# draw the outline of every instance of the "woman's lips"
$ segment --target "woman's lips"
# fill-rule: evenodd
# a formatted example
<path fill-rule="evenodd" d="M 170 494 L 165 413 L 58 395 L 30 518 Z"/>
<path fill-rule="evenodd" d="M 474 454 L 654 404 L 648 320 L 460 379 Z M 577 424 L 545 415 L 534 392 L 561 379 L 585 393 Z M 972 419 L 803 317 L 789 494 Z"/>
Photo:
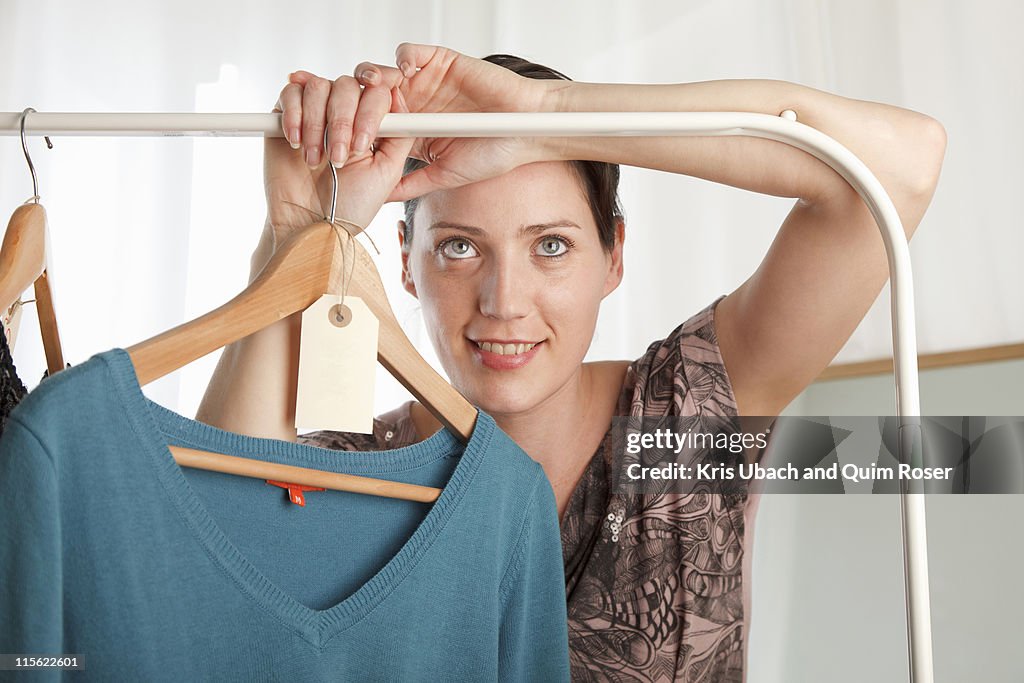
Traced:
<path fill-rule="evenodd" d="M 521 354 L 501 354 L 483 350 L 474 340 L 467 340 L 483 365 L 489 368 L 497 370 L 510 370 L 520 368 L 527 364 L 537 353 L 544 342 L 538 342 L 529 350 Z"/>

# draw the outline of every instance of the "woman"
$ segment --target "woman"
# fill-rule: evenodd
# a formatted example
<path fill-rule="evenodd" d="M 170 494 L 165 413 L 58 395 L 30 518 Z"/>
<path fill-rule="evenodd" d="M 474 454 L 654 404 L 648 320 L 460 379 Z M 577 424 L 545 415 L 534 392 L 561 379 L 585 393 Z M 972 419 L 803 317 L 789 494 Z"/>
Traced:
<path fill-rule="evenodd" d="M 366 63 L 333 82 L 305 72 L 293 73 L 278 102 L 287 141 L 266 141 L 267 224 L 252 262 L 254 275 L 291 231 L 305 226 L 328 199 L 327 161 L 339 166 L 339 216 L 366 226 L 386 200 L 407 200 L 405 220 L 399 225 L 404 288 L 419 299 L 432 342 L 453 385 L 543 465 L 554 490 L 562 525 L 573 676 L 576 680 L 659 681 L 734 681 L 742 679 L 749 597 L 749 552 L 754 503 L 694 495 L 620 496 L 608 485 L 618 463 L 610 447 L 609 426 L 614 415 L 775 416 L 827 366 L 867 312 L 888 277 L 885 255 L 876 224 L 852 188 L 825 164 L 788 145 L 756 138 L 590 138 L 380 140 L 373 146 L 381 117 L 388 112 L 531 111 L 740 111 L 775 114 L 792 108 L 801 121 L 842 142 L 872 169 L 894 202 L 910 239 L 936 187 L 945 147 L 945 130 L 932 118 L 900 108 L 841 97 L 782 81 L 739 80 L 667 85 L 577 84 L 546 68 L 503 56 L 477 60 L 440 47 L 401 44 L 396 52 L 398 68 Z M 621 281 L 624 226 L 616 196 L 617 163 L 679 173 L 797 200 L 758 270 L 735 291 L 688 319 L 636 361 L 584 363 L 601 302 Z M 226 349 L 197 418 L 225 429 L 292 440 L 297 315 Z M 422 406 L 412 401 L 378 418 L 373 436 L 320 432 L 302 438 L 320 446 L 365 450 L 401 447 L 431 435 L 440 425 Z M 401 176 L 409 154 L 420 161 Z"/>

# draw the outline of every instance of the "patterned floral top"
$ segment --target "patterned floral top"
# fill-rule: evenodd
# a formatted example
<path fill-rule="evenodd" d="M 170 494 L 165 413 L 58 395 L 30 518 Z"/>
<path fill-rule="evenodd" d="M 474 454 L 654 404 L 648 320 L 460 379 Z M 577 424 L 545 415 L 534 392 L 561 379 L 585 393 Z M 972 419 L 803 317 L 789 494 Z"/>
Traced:
<path fill-rule="evenodd" d="M 744 539 L 744 499 L 704 493 L 621 496 L 612 491 L 611 482 L 620 458 L 613 453 L 610 428 L 571 496 L 561 522 L 568 611 L 571 666 L 573 681 L 732 683 L 742 681 L 744 658 L 744 599 L 742 582 Z M 736 416 L 736 404 L 715 335 L 714 311 L 722 296 L 653 345 L 627 369 L 616 413 L 625 416 Z M 328 449 L 367 450 L 403 447 L 417 441 L 408 402 L 375 420 L 373 435 L 316 431 L 299 439 Z"/>

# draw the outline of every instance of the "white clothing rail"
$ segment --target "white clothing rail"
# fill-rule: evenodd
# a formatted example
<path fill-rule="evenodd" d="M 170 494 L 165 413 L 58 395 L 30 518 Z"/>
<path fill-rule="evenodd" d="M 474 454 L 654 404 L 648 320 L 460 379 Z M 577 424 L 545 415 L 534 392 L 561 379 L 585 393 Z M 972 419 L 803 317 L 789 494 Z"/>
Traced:
<path fill-rule="evenodd" d="M 813 128 L 783 116 L 725 112 L 577 112 L 571 113 L 502 113 L 386 114 L 380 127 L 380 137 L 617 136 L 748 136 L 769 139 L 794 146 L 825 162 L 849 182 L 865 202 L 879 226 L 887 254 L 891 287 L 891 313 L 901 462 L 923 465 L 912 269 L 907 241 L 897 210 L 877 179 L 858 158 L 835 140 Z M 279 113 L 30 113 L 25 120 L 26 135 L 123 136 L 218 136 L 283 137 Z M 903 484 L 900 497 L 911 683 L 933 683 L 932 650 L 924 495 Z M 0 113 L 0 135 L 19 135 L 22 113 L 18 112 Z"/>

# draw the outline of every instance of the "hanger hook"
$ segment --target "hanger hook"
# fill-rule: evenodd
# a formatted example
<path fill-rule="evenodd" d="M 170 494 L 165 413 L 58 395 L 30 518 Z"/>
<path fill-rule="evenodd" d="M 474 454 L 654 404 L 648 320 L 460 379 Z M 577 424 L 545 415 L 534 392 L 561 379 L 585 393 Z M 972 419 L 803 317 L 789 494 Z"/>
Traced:
<path fill-rule="evenodd" d="M 25 109 L 22 113 L 20 121 L 20 133 L 22 146 L 25 157 L 31 173 L 33 184 L 33 202 L 39 203 L 39 192 L 37 175 L 28 150 L 25 131 L 25 123 L 28 113 L 37 111 L 30 107 Z M 44 136 L 48 149 L 52 149 L 53 145 L 49 137 Z"/>
<path fill-rule="evenodd" d="M 332 175 L 332 188 L 330 215 L 328 219 L 332 226 L 335 222 L 338 187 L 337 171 L 328 155 L 327 163 Z M 329 150 L 328 141 L 328 133 L 325 129 L 324 140 L 324 147 L 325 153 L 330 154 L 326 151 Z"/>

